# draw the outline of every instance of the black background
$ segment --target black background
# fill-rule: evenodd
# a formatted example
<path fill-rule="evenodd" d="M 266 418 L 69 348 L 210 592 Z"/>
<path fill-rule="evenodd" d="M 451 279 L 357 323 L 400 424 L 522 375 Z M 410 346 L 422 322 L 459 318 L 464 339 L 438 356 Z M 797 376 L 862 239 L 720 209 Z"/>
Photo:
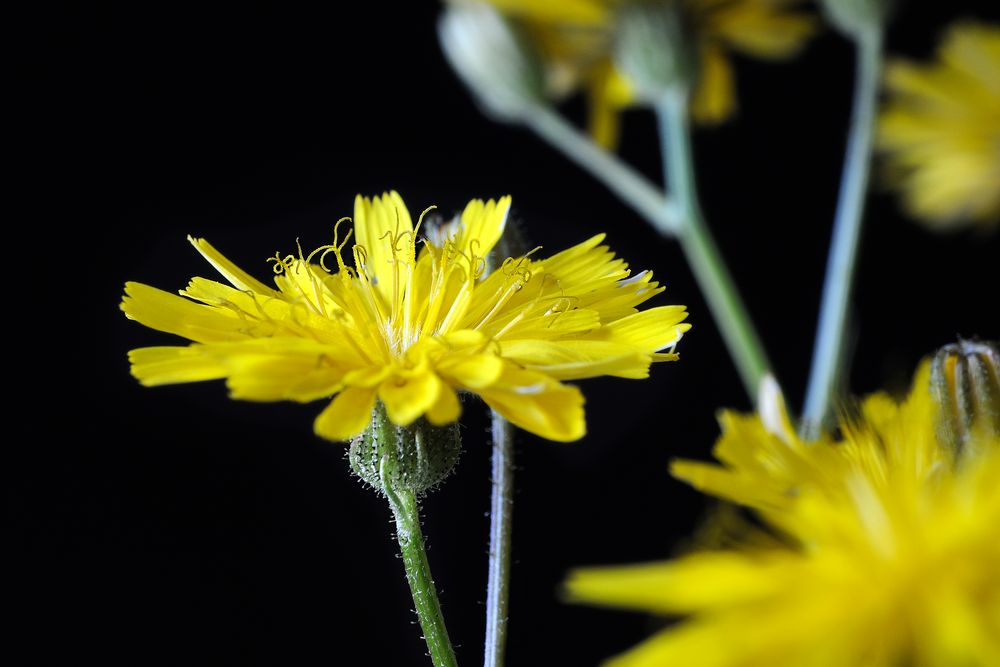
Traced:
<path fill-rule="evenodd" d="M 310 426 L 321 406 L 230 402 L 220 382 L 146 390 L 129 377 L 126 350 L 172 340 L 125 319 L 117 308 L 124 280 L 138 280 L 172 291 L 212 271 L 184 240 L 187 233 L 203 236 L 260 278 L 268 276 L 268 255 L 327 242 L 335 219 L 351 213 L 354 194 L 396 188 L 417 211 L 432 203 L 453 212 L 471 198 L 513 194 L 515 215 L 548 253 L 602 231 L 634 268 L 651 268 L 669 287 L 658 303 L 687 303 L 694 328 L 680 346 L 682 362 L 654 367 L 650 381 L 587 380 L 588 437 L 562 446 L 519 433 L 509 660 L 511 665 L 590 664 L 632 645 L 656 626 L 643 616 L 564 605 L 558 598 L 558 584 L 571 566 L 667 558 L 689 536 L 707 507 L 701 498 L 666 474 L 672 456 L 706 457 L 717 432 L 714 414 L 719 407 L 749 408 L 714 325 L 675 243 L 662 239 L 605 189 L 525 130 L 493 123 L 481 115 L 439 54 L 433 2 L 234 5 L 120 2 L 49 6 L 35 17 L 40 33 L 16 57 L 30 72 L 24 132 L 30 148 L 18 166 L 33 182 L 31 215 L 13 225 L 24 232 L 8 260 L 8 325 L 20 342 L 8 350 L 9 387 L 18 397 L 8 415 L 6 504 L 12 634 L 23 646 L 22 665 L 93 659 L 105 664 L 427 665 L 384 502 L 350 476 L 342 445 L 319 441 Z M 843 149 L 853 65 L 851 45 L 828 29 L 794 63 L 777 65 L 737 59 L 741 113 L 736 122 L 696 132 L 697 162 L 705 210 L 794 406 L 802 401 Z M 902 388 L 920 356 L 960 335 L 997 337 L 997 238 L 969 233 L 935 236 L 902 216 L 893 197 L 877 188 L 870 201 L 854 306 L 856 340 L 851 386 L 859 394 L 884 386 Z M 481 660 L 487 525 L 489 453 L 480 405 L 466 403 L 464 456 L 456 474 L 425 502 L 425 532 L 450 631 L 463 665 Z M 959 15 L 988 17 L 984 1 L 904 5 L 889 34 L 890 50 L 922 58 L 931 52 L 941 27 Z M 627 113 L 621 154 L 653 179 L 659 179 L 655 127 L 648 111 Z M 576 99 L 565 110 L 579 120 L 583 105 Z"/>

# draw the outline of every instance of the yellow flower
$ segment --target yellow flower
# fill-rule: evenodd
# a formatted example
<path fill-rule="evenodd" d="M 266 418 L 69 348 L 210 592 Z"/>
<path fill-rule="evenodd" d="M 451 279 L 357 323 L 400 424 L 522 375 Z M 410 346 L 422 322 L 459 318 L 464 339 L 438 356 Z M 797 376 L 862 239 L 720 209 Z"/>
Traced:
<path fill-rule="evenodd" d="M 891 63 L 886 70 L 885 81 L 889 96 L 880 120 L 879 145 L 885 153 L 891 179 L 901 191 L 906 209 L 933 229 L 946 230 L 965 225 L 978 225 L 995 228 L 1000 222 L 1000 26 L 961 23 L 949 28 L 938 51 L 939 62 L 923 66 L 901 61 Z"/>
<path fill-rule="evenodd" d="M 556 96 L 580 87 L 587 91 L 590 113 L 590 132 L 598 142 L 610 148 L 617 144 L 619 130 L 618 117 L 620 111 L 635 102 L 632 86 L 612 65 L 611 52 L 616 11 L 628 0 L 487 0 L 523 28 L 546 62 L 552 91 Z M 692 100 L 692 116 L 701 123 L 718 123 L 732 116 L 736 109 L 735 82 L 728 51 L 766 59 L 783 59 L 795 56 L 815 29 L 815 19 L 791 10 L 800 0 L 680 0 L 692 28 L 699 55 L 700 78 Z"/>
<path fill-rule="evenodd" d="M 353 267 L 342 256 L 352 232 L 342 233 L 342 219 L 335 228 L 333 243 L 311 253 L 274 257 L 275 290 L 242 271 L 203 239 L 190 239 L 194 246 L 232 285 L 194 277 L 180 297 L 140 283 L 127 283 L 122 308 L 127 316 L 147 326 L 192 340 L 190 346 L 141 348 L 131 351 L 132 372 L 145 386 L 226 378 L 232 398 L 260 401 L 291 400 L 305 402 L 336 396 L 314 422 L 317 434 L 332 440 L 346 440 L 367 427 L 377 398 L 393 422 L 405 426 L 422 416 L 436 426 L 456 421 L 461 410 L 456 391 L 473 392 L 514 424 L 551 440 L 570 441 L 584 436 L 583 397 L 577 388 L 560 381 L 607 375 L 629 378 L 647 378 L 650 362 L 676 360 L 673 348 L 688 327 L 684 306 L 665 306 L 639 311 L 635 307 L 664 290 L 645 271 L 630 277 L 627 264 L 602 245 L 602 234 L 546 259 L 534 259 L 534 252 L 508 260 L 484 277 L 485 260 L 504 230 L 511 199 L 470 202 L 457 221 L 417 251 L 421 221 L 415 226 L 400 196 L 394 192 L 370 200 L 359 196 L 355 201 Z"/>
<path fill-rule="evenodd" d="M 581 570 L 572 574 L 567 585 L 571 599 L 685 617 L 608 665 L 625 666 L 799 667 L 1000 665 L 1000 437 L 980 431 L 978 445 L 960 453 L 937 438 L 926 364 L 917 376 L 909 399 L 901 405 L 881 393 L 864 400 L 859 418 L 841 421 L 842 438 L 805 444 L 796 437 L 776 391 L 768 391 L 769 403 L 756 415 L 721 414 L 723 433 L 714 451 L 723 466 L 683 461 L 674 464 L 673 473 L 703 491 L 750 507 L 778 539 L 756 539 L 755 528 L 745 528 L 747 540 L 734 548 L 698 551 L 668 562 Z"/>

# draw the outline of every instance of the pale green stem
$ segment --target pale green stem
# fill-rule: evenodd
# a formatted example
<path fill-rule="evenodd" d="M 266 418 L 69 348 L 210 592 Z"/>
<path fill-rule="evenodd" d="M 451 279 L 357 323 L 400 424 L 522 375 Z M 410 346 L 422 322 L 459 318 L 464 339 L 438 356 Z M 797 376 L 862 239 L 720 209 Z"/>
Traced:
<path fill-rule="evenodd" d="M 769 372 L 770 365 L 762 344 L 704 219 L 698 200 L 688 118 L 688 91 L 682 87 L 676 87 L 665 94 L 656 107 L 660 128 L 665 177 L 670 193 L 679 212 L 680 223 L 677 236 L 691 268 L 699 284 L 751 400 L 755 403 L 761 379 Z"/>
<path fill-rule="evenodd" d="M 802 436 L 809 441 L 819 436 L 830 413 L 831 403 L 841 384 L 841 376 L 846 366 L 843 359 L 845 331 L 868 182 L 873 144 L 882 56 L 882 28 L 876 25 L 857 35 L 856 78 L 850 130 L 825 278 L 821 307 L 801 428 Z"/>
<path fill-rule="evenodd" d="M 457 667 L 457 661 L 448 634 L 427 558 L 420 523 L 418 503 L 412 490 L 404 489 L 394 490 L 386 483 L 385 491 L 395 519 L 397 539 L 401 550 L 407 579 L 412 595 L 416 612 L 434 667 Z M 382 459 L 383 480 L 387 479 L 384 470 L 386 459 Z"/>
<path fill-rule="evenodd" d="M 509 422 L 491 409 L 493 450 L 492 459 L 492 484 L 490 522 L 490 536 L 484 667 L 503 667 L 507 632 L 511 538 L 511 520 L 513 505 L 513 464 L 512 427 Z"/>
<path fill-rule="evenodd" d="M 768 370 L 769 366 L 765 353 L 718 250 L 701 216 L 695 189 L 686 115 L 674 122 L 665 121 L 672 102 L 664 102 L 660 109 L 666 160 L 672 167 L 676 201 L 670 200 L 639 173 L 599 146 L 549 107 L 538 107 L 523 118 L 524 122 L 540 136 L 598 179 L 640 214 L 662 234 L 679 240 L 752 400 L 756 400 L 759 381 Z M 679 135 L 668 139 L 668 131 Z"/>
<path fill-rule="evenodd" d="M 545 140 L 599 180 L 620 198 L 644 217 L 662 234 L 668 236 L 676 235 L 679 223 L 678 212 L 661 191 L 631 167 L 595 143 L 550 107 L 538 106 L 523 117 L 523 122 Z"/>

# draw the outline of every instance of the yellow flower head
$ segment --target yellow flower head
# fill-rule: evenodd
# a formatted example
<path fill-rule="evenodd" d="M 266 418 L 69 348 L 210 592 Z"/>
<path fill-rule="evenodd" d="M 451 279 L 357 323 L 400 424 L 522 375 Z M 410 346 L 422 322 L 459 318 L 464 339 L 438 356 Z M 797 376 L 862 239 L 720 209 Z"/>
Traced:
<path fill-rule="evenodd" d="M 898 60 L 887 67 L 885 78 L 888 97 L 880 122 L 879 145 L 885 154 L 891 179 L 901 192 L 906 209 L 933 229 L 946 230 L 973 224 L 994 228 L 1000 223 L 1000 26 L 960 23 L 949 28 L 939 49 L 938 62 L 924 66 Z"/>
<path fill-rule="evenodd" d="M 317 434 L 332 440 L 350 439 L 368 426 L 376 399 L 382 400 L 390 420 L 405 427 L 423 415 L 435 426 L 456 421 L 461 411 L 456 391 L 473 392 L 516 425 L 551 440 L 570 441 L 584 436 L 583 397 L 577 388 L 560 382 L 602 375 L 645 378 L 652 361 L 676 360 L 673 348 L 688 327 L 684 306 L 663 306 L 640 311 L 635 308 L 663 290 L 647 271 L 630 276 L 627 264 L 605 247 L 602 234 L 546 259 L 534 259 L 534 252 L 508 260 L 485 276 L 486 258 L 503 233 L 511 198 L 470 202 L 456 222 L 426 241 L 420 238 L 422 216 L 415 227 L 401 197 L 394 192 L 372 199 L 356 197 L 352 249 L 344 259 L 351 231 L 344 232 L 346 218 L 336 225 L 333 243 L 310 253 L 273 257 L 276 289 L 263 284 L 233 264 L 203 239 L 189 239 L 197 249 L 231 284 L 194 277 L 180 297 L 143 284 L 128 282 L 122 306 L 126 316 L 147 326 L 192 340 L 189 346 L 140 348 L 130 352 L 133 373 L 145 386 L 225 378 L 233 398 L 260 401 L 291 400 L 305 402 L 336 396 L 314 423 Z"/>
<path fill-rule="evenodd" d="M 552 94 L 564 94 L 579 87 L 586 90 L 589 100 L 591 133 L 600 144 L 614 147 L 618 137 L 618 116 L 621 110 L 635 102 L 634 89 L 612 63 L 612 44 L 617 13 L 629 0 L 486 0 L 521 26 L 546 62 Z M 785 59 L 796 54 L 815 30 L 816 21 L 811 17 L 791 10 L 803 0 L 673 0 L 679 3 L 693 33 L 692 40 L 699 54 L 699 79 L 691 102 L 693 118 L 701 123 L 718 123 L 732 116 L 736 109 L 735 82 L 728 51 L 766 59 Z"/>
<path fill-rule="evenodd" d="M 778 539 L 748 539 L 733 549 L 698 551 L 668 562 L 581 570 L 572 575 L 567 586 L 572 599 L 685 617 L 679 622 L 608 664 L 626 666 L 799 667 L 1000 665 L 1000 440 L 995 432 L 979 431 L 977 446 L 957 449 L 938 438 L 926 364 L 918 374 L 909 398 L 900 405 L 882 393 L 863 401 L 860 418 L 841 420 L 842 437 L 806 444 L 796 437 L 777 392 L 769 389 L 759 415 L 721 414 L 723 433 L 714 451 L 722 466 L 683 461 L 674 464 L 673 473 L 701 490 L 751 508 Z"/>

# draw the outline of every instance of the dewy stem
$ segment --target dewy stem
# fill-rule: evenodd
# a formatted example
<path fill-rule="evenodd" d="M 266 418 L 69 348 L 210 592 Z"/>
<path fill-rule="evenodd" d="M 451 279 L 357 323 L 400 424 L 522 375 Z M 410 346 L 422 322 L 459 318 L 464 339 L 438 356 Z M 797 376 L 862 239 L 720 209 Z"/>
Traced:
<path fill-rule="evenodd" d="M 844 337 L 870 168 L 881 66 L 883 37 L 881 25 L 873 25 L 856 36 L 857 57 L 855 86 L 850 130 L 825 278 L 821 307 L 801 428 L 803 439 L 814 440 L 821 433 L 830 411 L 833 396 L 840 386 L 840 376 L 844 370 Z"/>
<path fill-rule="evenodd" d="M 418 504 L 414 492 L 408 489 L 393 489 L 386 483 L 385 491 L 395 519 L 397 539 L 402 553 L 407 580 L 410 587 L 415 608 L 434 667 L 457 667 L 457 661 L 449 638 L 427 558 L 420 523 Z M 383 470 L 388 461 L 383 457 L 382 464 Z M 383 480 L 388 478 L 383 471 Z"/>
<path fill-rule="evenodd" d="M 492 459 L 492 485 L 490 519 L 490 534 L 484 667 L 503 667 L 507 632 L 511 536 L 511 520 L 513 505 L 513 464 L 512 427 L 509 422 L 496 412 L 491 409 L 493 450 Z"/>
<path fill-rule="evenodd" d="M 707 227 L 698 201 L 688 119 L 688 90 L 682 86 L 678 86 L 666 93 L 656 106 L 660 129 L 665 177 L 670 194 L 679 212 L 680 223 L 677 235 L 689 264 L 698 282 L 751 400 L 756 403 L 760 382 L 770 367 L 765 351 L 719 251 Z"/>

